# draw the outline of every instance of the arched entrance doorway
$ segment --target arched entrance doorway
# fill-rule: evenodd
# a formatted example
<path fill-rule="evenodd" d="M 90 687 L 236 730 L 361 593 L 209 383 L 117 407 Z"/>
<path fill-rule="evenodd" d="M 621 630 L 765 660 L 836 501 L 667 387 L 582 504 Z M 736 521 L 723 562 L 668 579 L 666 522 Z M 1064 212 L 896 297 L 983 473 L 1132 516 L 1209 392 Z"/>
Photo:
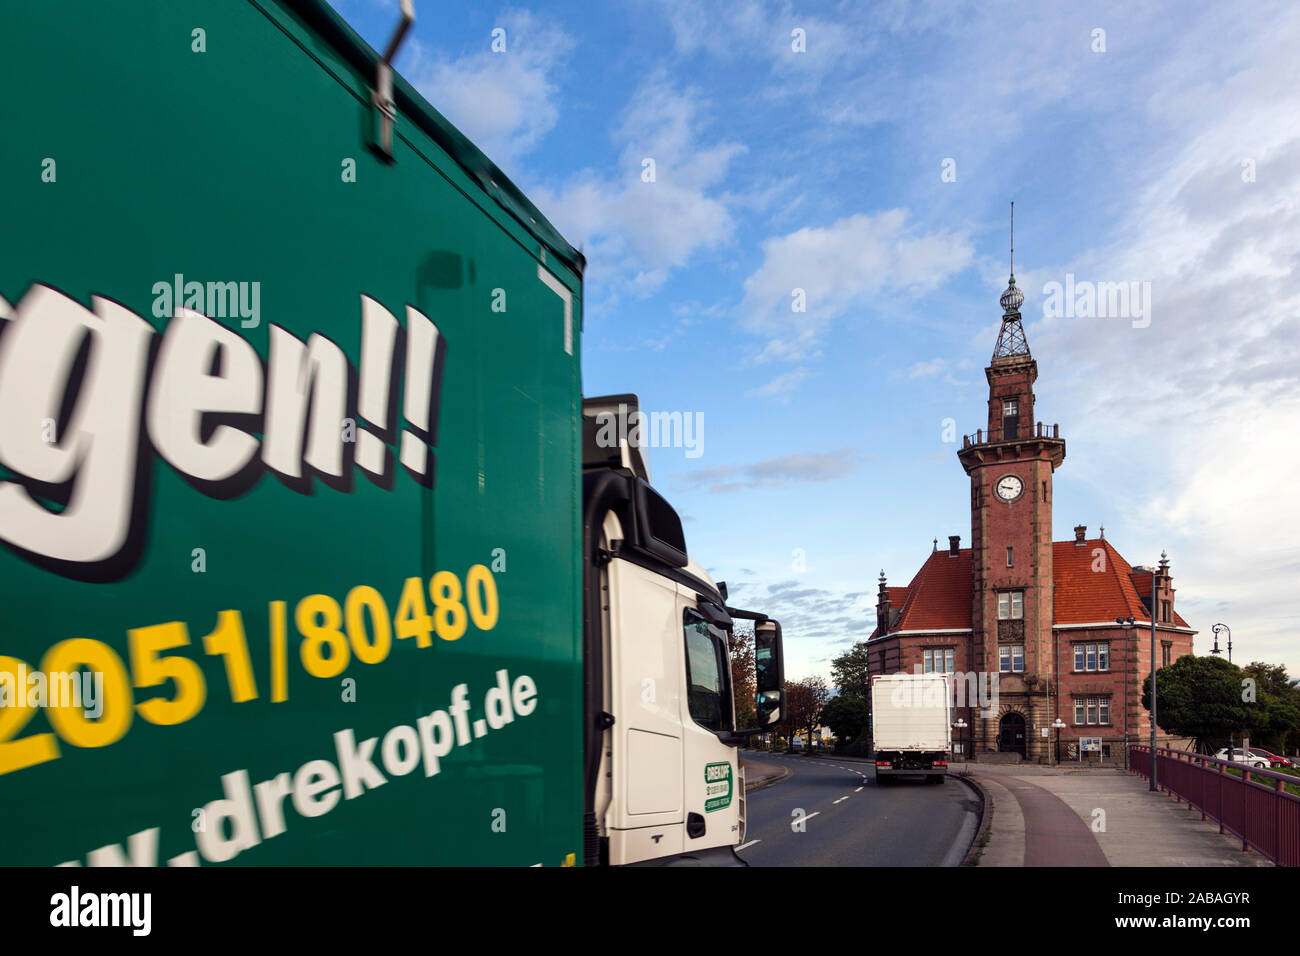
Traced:
<path fill-rule="evenodd" d="M 1015 712 L 1009 712 L 1001 718 L 999 725 L 998 746 L 999 752 L 1010 752 L 1019 753 L 1022 757 L 1026 757 L 1026 724 L 1024 716 Z"/>

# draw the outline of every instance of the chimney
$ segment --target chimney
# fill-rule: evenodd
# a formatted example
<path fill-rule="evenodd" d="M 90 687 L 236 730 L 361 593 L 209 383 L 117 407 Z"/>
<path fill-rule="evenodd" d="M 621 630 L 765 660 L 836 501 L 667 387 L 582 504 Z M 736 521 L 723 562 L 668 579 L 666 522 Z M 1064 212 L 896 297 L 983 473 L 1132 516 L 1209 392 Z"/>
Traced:
<path fill-rule="evenodd" d="M 1078 525 L 1074 527 L 1075 537 L 1075 545 L 1082 545 L 1085 543 L 1087 528 L 1083 525 Z"/>
<path fill-rule="evenodd" d="M 960 535 L 949 535 L 949 556 L 954 557 L 959 556 L 959 549 Z"/>
<path fill-rule="evenodd" d="M 1165 623 L 1172 621 L 1172 614 L 1164 614 L 1166 603 L 1172 612 L 1174 592 L 1172 585 L 1172 576 L 1170 572 L 1170 564 L 1166 552 L 1162 550 L 1161 559 L 1154 573 L 1158 599 L 1161 601 L 1161 613 L 1160 622 Z"/>

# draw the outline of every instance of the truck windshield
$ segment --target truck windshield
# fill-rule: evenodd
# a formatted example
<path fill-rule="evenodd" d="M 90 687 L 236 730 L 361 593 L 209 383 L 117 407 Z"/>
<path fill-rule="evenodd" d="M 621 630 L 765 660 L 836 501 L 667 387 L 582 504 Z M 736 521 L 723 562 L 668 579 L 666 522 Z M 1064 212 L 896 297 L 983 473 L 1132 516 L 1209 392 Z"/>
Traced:
<path fill-rule="evenodd" d="M 684 624 L 688 694 L 688 707 L 692 718 L 700 725 L 717 732 L 729 730 L 731 708 L 725 696 L 727 684 L 727 655 L 725 634 L 694 612 L 687 610 Z"/>

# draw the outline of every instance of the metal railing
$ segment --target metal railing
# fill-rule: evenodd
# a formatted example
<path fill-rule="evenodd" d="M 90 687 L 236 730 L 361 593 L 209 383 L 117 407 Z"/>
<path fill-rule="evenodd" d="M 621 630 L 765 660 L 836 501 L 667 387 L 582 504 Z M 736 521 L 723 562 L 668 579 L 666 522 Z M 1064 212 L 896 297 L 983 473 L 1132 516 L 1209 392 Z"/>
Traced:
<path fill-rule="evenodd" d="M 1046 425 L 1042 422 L 1037 422 L 1034 429 L 1030 430 L 1023 436 L 1019 435 L 1014 436 L 1015 439 L 1026 440 L 1033 438 L 1044 438 L 1059 439 L 1059 424 Z M 986 436 L 983 429 L 977 429 L 976 434 L 963 434 L 963 448 L 968 448 L 974 445 L 983 444 L 987 441 L 993 443 L 992 434 Z M 1001 440 L 1013 440 L 1013 438 L 1004 436 Z"/>
<path fill-rule="evenodd" d="M 1279 866 L 1300 866 L 1300 798 L 1284 790 L 1287 783 L 1300 785 L 1300 778 L 1188 752 L 1157 747 L 1157 782 L 1160 787 L 1202 814 L 1202 820 L 1211 819 L 1219 824 L 1220 833 L 1231 833 L 1241 838 L 1243 850 L 1254 849 Z M 1130 770 L 1149 780 L 1151 752 L 1149 746 L 1130 746 Z M 1228 773 L 1229 769 L 1240 771 L 1241 777 Z"/>

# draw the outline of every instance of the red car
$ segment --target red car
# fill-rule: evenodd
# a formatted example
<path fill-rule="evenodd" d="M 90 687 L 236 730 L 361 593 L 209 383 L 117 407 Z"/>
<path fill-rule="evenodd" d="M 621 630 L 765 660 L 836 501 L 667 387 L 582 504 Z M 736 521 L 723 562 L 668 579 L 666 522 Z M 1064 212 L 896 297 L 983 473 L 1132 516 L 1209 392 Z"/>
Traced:
<path fill-rule="evenodd" d="M 1293 765 L 1292 761 L 1287 758 L 1274 754 L 1261 748 L 1251 748 L 1250 752 L 1254 755 L 1268 759 L 1272 767 L 1280 767 L 1291 768 Z"/>

